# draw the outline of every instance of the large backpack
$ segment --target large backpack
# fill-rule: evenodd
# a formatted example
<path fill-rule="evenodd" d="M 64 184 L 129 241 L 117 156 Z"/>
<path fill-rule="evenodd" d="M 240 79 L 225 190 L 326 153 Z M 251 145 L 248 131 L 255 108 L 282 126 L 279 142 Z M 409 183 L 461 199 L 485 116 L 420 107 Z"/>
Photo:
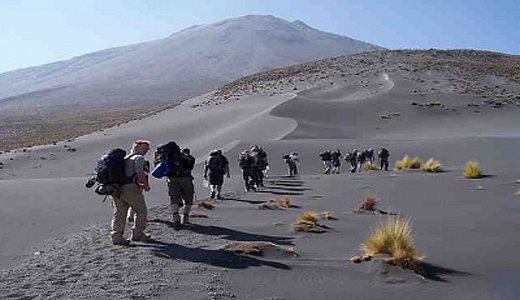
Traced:
<path fill-rule="evenodd" d="M 225 169 L 224 163 L 219 157 L 215 156 L 210 156 L 207 163 L 209 170 L 214 171 L 221 171 Z"/>
<path fill-rule="evenodd" d="M 245 155 L 240 155 L 239 160 L 239 164 L 242 169 L 248 169 L 253 167 L 255 163 L 255 160 L 252 156 L 248 154 L 243 154 Z"/>
<path fill-rule="evenodd" d="M 119 186 L 131 182 L 132 178 L 127 178 L 125 168 L 127 158 L 126 157 L 126 151 L 122 149 L 117 148 L 104 153 L 100 159 L 97 162 L 94 176 L 89 181 L 86 186 L 91 188 L 94 184 L 98 184 L 94 191 L 98 194 L 106 196 L 110 195 L 118 197 L 121 191 Z"/>
<path fill-rule="evenodd" d="M 166 176 L 171 177 L 180 177 L 191 176 L 191 171 L 194 167 L 195 161 L 191 156 L 181 153 L 181 149 L 174 140 L 167 143 L 160 145 L 157 149 L 155 153 L 155 163 L 166 163 L 168 167 L 167 166 Z"/>
<path fill-rule="evenodd" d="M 104 154 L 102 156 L 97 162 L 95 178 L 98 183 L 103 184 L 123 184 L 128 183 L 128 179 L 125 172 L 126 155 L 126 151 L 120 148 L 111 150 Z"/>

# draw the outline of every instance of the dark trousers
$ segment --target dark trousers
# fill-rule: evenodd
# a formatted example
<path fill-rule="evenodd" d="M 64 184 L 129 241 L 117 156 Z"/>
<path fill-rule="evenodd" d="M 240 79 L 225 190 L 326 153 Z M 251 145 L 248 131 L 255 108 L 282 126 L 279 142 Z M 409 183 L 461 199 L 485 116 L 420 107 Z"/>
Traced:
<path fill-rule="evenodd" d="M 246 189 L 248 190 L 253 189 L 255 189 L 255 183 L 257 182 L 256 177 L 256 175 L 253 168 L 247 168 L 242 170 L 243 172 L 242 174 Z"/>
<path fill-rule="evenodd" d="M 380 166 L 382 171 L 383 170 L 388 171 L 389 164 L 388 159 L 381 159 Z"/>

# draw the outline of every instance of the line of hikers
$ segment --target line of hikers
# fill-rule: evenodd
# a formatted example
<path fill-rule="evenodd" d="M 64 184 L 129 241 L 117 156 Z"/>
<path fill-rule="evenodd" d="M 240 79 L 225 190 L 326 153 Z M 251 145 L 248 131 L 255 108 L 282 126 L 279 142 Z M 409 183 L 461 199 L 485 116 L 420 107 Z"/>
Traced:
<path fill-rule="evenodd" d="M 346 154 L 344 158 L 351 166 L 350 171 L 352 173 L 361 172 L 364 163 L 375 164 L 374 150 L 370 148 L 359 151 L 354 149 Z M 321 159 L 324 166 L 324 174 L 339 174 L 340 172 L 342 154 L 339 149 L 335 151 L 326 150 L 318 154 Z M 381 148 L 377 153 L 380 163 L 380 169 L 388 171 L 389 164 L 388 160 L 389 156 L 389 151 L 385 148 Z"/>

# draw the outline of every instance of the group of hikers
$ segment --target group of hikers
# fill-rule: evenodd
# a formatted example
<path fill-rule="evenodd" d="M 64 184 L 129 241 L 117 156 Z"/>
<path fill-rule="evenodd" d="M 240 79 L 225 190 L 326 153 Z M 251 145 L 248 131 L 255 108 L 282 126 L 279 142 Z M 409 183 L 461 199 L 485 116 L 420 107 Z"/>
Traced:
<path fill-rule="evenodd" d="M 152 240 L 150 236 L 144 233 L 147 223 L 147 208 L 144 193 L 151 190 L 148 174 L 158 178 L 166 178 L 174 229 L 179 230 L 181 226 L 189 223 L 189 217 L 195 194 L 192 172 L 195 165 L 195 159 L 188 148 L 182 148 L 173 141 L 158 146 L 154 154 L 154 166 L 153 170 L 144 156 L 151 150 L 151 143 L 146 140 L 136 140 L 133 144 L 129 155 L 123 149 L 114 149 L 104 154 L 98 162 L 95 176 L 89 180 L 86 187 L 91 187 L 98 182 L 95 192 L 106 197 L 111 197 L 113 201 L 113 210 L 111 238 L 114 245 L 128 245 L 132 241 L 148 242 Z M 269 167 L 267 153 L 263 148 L 257 145 L 251 145 L 249 149 L 244 150 L 239 154 L 238 161 L 246 191 L 254 191 L 258 188 L 264 186 L 264 177 L 268 175 Z M 230 177 L 230 162 L 219 149 L 210 152 L 203 166 L 203 178 L 210 190 L 210 199 L 222 199 L 221 191 L 225 176 Z M 351 164 L 351 173 L 359 172 L 364 162 L 374 163 L 374 153 L 373 149 L 361 151 L 354 149 L 343 158 Z M 335 151 L 324 151 L 319 154 L 325 167 L 325 174 L 339 174 L 342 156 L 340 150 Z M 287 166 L 289 176 L 298 175 L 298 168 L 301 160 L 295 151 L 282 157 Z M 389 151 L 383 147 L 378 153 L 381 169 L 388 170 Z M 124 231 L 127 221 L 133 224 L 131 240 L 124 239 Z"/>
<path fill-rule="evenodd" d="M 343 159 L 349 163 L 351 167 L 350 170 L 351 173 L 361 172 L 363 164 L 367 163 L 371 164 L 375 164 L 374 149 L 370 148 L 359 151 L 355 149 L 347 153 Z M 321 159 L 325 169 L 323 174 L 339 174 L 341 165 L 342 155 L 339 149 L 335 151 L 331 150 L 326 150 L 318 154 Z M 379 158 L 381 170 L 385 170 L 388 171 L 389 164 L 388 160 L 389 156 L 389 151 L 385 148 L 381 148 L 377 153 L 377 157 Z"/>

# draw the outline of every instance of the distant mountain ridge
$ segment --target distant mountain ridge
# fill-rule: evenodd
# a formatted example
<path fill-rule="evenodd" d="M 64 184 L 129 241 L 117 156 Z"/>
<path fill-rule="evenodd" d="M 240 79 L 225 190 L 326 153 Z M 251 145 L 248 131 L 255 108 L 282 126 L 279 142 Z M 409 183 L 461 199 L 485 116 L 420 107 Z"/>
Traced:
<path fill-rule="evenodd" d="M 177 32 L 165 38 L 137 44 L 107 49 L 87 54 L 63 61 L 7 72 L 0 74 L 0 112 L 16 109 L 60 109 L 82 105 L 111 105 L 119 103 L 175 103 L 199 94 L 210 91 L 235 79 L 274 67 L 285 66 L 325 58 L 331 56 L 385 49 L 381 47 L 346 37 L 317 30 L 300 21 L 289 22 L 272 16 L 252 15 L 225 20 L 210 24 L 192 26 Z"/>

